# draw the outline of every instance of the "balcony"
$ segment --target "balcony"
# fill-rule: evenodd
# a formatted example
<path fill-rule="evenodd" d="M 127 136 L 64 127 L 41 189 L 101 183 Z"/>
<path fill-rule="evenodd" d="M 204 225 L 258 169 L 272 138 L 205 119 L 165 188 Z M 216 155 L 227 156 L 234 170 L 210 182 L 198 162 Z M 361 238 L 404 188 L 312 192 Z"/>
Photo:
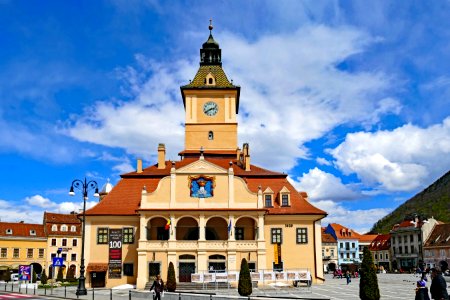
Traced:
<path fill-rule="evenodd" d="M 196 250 L 200 247 L 209 250 L 222 250 L 227 249 L 234 244 L 237 249 L 247 251 L 257 251 L 257 241 L 253 240 L 240 240 L 236 241 L 220 240 L 205 241 L 191 240 L 179 240 L 175 241 L 161 240 L 149 240 L 151 241 L 146 241 L 141 244 L 140 247 L 145 247 L 145 249 L 160 249 L 164 250 L 169 249 L 169 244 L 173 245 L 174 243 L 177 250 Z"/>

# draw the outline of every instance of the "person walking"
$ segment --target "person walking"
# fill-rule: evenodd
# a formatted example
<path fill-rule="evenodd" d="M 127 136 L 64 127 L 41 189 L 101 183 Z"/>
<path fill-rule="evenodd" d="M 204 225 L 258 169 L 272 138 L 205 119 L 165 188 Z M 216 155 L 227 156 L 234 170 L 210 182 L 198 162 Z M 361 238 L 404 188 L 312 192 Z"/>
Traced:
<path fill-rule="evenodd" d="M 153 283 L 150 289 L 150 291 L 154 290 L 155 294 L 153 296 L 153 300 L 161 300 L 161 293 L 163 293 L 164 289 L 164 283 L 160 275 L 157 275 L 157 277 L 155 281 Z"/>
<path fill-rule="evenodd" d="M 443 278 L 441 270 L 439 267 L 436 267 L 431 269 L 431 279 L 432 277 L 430 289 L 431 297 L 431 298 L 437 300 L 449 300 L 449 296 L 447 290 L 447 285 L 444 278 Z"/>
<path fill-rule="evenodd" d="M 347 283 L 347 286 L 351 281 L 351 276 L 349 271 L 347 270 L 345 274 L 346 279 Z"/>
<path fill-rule="evenodd" d="M 417 286 L 416 291 L 415 300 L 430 300 L 428 292 L 428 288 L 426 287 L 426 283 L 424 280 L 420 280 L 418 281 L 417 282 Z"/>

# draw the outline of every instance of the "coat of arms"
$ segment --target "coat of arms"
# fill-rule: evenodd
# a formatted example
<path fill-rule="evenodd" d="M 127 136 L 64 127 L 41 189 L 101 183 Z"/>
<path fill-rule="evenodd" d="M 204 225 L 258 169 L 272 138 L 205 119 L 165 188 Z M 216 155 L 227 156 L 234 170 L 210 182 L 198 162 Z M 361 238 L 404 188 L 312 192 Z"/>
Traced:
<path fill-rule="evenodd" d="M 214 196 L 215 178 L 214 176 L 209 176 L 202 175 L 198 176 L 189 176 L 189 181 L 190 195 L 191 197 L 206 198 Z"/>

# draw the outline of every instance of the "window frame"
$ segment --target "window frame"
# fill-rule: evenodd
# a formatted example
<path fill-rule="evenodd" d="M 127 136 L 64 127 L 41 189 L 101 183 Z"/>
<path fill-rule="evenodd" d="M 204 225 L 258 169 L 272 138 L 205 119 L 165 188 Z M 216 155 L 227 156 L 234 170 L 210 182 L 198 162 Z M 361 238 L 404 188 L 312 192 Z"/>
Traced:
<path fill-rule="evenodd" d="M 54 224 L 53 226 L 52 224 L 51 230 L 52 232 L 57 231 L 58 231 L 58 228 L 56 224 Z"/>
<path fill-rule="evenodd" d="M 308 244 L 308 228 L 306 227 L 300 227 L 296 228 L 296 244 Z"/>
<path fill-rule="evenodd" d="M 282 244 L 283 240 L 283 234 L 282 229 L 281 227 L 277 227 L 275 228 L 271 228 L 271 244 Z"/>
<path fill-rule="evenodd" d="M 71 261 L 76 261 L 77 259 L 77 254 L 75 253 L 71 253 Z"/>
<path fill-rule="evenodd" d="M 52 238 L 51 241 L 51 246 L 57 246 L 57 239 L 56 238 Z"/>
<path fill-rule="evenodd" d="M 264 197 L 264 205 L 265 207 L 269 207 L 269 208 L 273 207 L 273 198 L 272 194 L 265 194 Z M 269 200 L 270 200 L 270 206 L 267 205 Z"/>
<path fill-rule="evenodd" d="M 77 247 L 78 245 L 78 240 L 79 239 L 75 238 L 73 239 L 72 240 L 72 247 Z"/>
<path fill-rule="evenodd" d="M 39 248 L 38 251 L 38 258 L 44 258 L 45 256 L 45 248 Z"/>
<path fill-rule="evenodd" d="M 63 247 L 67 247 L 68 240 L 66 239 L 68 238 L 62 238 L 61 245 Z"/>
<path fill-rule="evenodd" d="M 19 258 L 20 256 L 20 248 L 13 248 L 13 258 Z M 17 255 L 16 253 L 17 251 Z"/>
<path fill-rule="evenodd" d="M 109 228 L 107 227 L 98 227 L 97 230 L 97 244 L 108 244 L 109 236 Z"/>
<path fill-rule="evenodd" d="M 245 231 L 244 227 L 235 227 L 235 240 L 244 240 L 245 238 Z"/>
<path fill-rule="evenodd" d="M 123 228 L 123 244 L 134 244 L 134 228 L 132 227 L 127 227 Z M 131 230 L 131 232 L 128 232 L 128 230 Z"/>
<path fill-rule="evenodd" d="M 34 256 L 34 249 L 32 248 L 27 248 L 27 258 L 33 258 Z"/>
<path fill-rule="evenodd" d="M 72 232 L 76 232 L 76 227 L 77 226 L 73 225 L 70 227 L 70 231 Z"/>
<path fill-rule="evenodd" d="M 290 205 L 290 201 L 289 197 L 290 198 L 288 193 L 282 193 L 281 196 L 281 206 L 284 207 L 289 207 Z M 285 198 L 286 196 L 286 200 Z"/>
<path fill-rule="evenodd" d="M 8 249 L 9 248 L 3 247 L 1 248 L 0 249 L 0 258 L 7 258 L 8 253 Z"/>

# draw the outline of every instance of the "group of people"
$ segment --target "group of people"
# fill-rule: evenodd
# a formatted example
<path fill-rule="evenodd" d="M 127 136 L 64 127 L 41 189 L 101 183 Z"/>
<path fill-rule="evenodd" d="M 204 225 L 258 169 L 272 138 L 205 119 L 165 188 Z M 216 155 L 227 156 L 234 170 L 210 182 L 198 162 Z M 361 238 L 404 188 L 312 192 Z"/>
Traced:
<path fill-rule="evenodd" d="M 359 277 L 359 275 L 358 271 L 356 271 L 352 274 L 348 269 L 344 274 L 340 268 L 339 268 L 335 270 L 333 274 L 333 278 L 346 278 L 347 283 L 348 285 L 351 281 L 351 279 L 352 277 L 357 278 Z"/>
<path fill-rule="evenodd" d="M 449 300 L 449 296 L 447 290 L 447 285 L 445 280 L 439 267 L 431 268 L 431 282 L 430 289 L 431 299 L 438 300 Z M 423 273 L 422 277 L 417 283 L 415 300 L 430 300 L 428 289 L 426 286 L 427 277 L 426 279 L 426 273 Z"/>

